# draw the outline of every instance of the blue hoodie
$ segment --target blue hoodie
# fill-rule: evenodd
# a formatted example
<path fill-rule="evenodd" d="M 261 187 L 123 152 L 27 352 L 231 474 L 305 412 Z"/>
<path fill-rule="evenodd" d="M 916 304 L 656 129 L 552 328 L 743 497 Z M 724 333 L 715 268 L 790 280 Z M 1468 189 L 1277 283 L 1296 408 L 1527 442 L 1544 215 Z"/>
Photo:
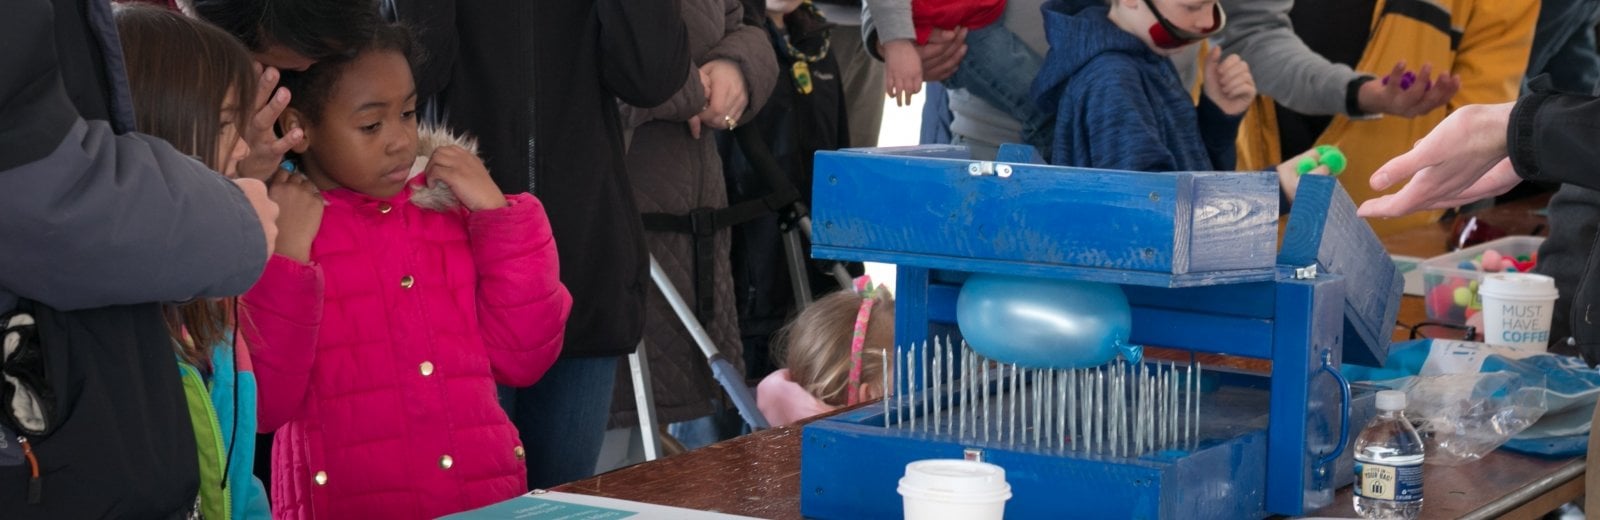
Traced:
<path fill-rule="evenodd" d="M 1170 60 L 1151 51 L 1142 40 L 1111 23 L 1104 0 L 1052 0 L 1041 6 L 1050 50 L 1032 86 L 1032 96 L 1040 109 L 1057 114 L 1050 160 L 1058 165 L 1138 171 L 1198 171 L 1233 170 L 1235 162 L 1234 143 L 1242 116 L 1228 116 L 1205 96 L 1197 108 Z"/>

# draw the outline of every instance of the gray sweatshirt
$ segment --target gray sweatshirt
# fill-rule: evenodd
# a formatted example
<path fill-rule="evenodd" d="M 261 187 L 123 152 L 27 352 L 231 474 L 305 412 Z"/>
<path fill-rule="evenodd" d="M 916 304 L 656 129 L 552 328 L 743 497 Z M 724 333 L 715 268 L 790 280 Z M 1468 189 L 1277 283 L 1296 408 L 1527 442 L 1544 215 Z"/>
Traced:
<path fill-rule="evenodd" d="M 1220 0 L 1229 17 L 1227 25 L 1215 39 L 1226 54 L 1239 54 L 1250 66 L 1259 92 L 1300 113 L 1310 115 L 1326 115 L 1345 114 L 1347 89 L 1353 80 L 1366 75 L 1357 72 L 1348 66 L 1331 62 L 1310 49 L 1294 32 L 1289 16 L 1295 0 Z"/>

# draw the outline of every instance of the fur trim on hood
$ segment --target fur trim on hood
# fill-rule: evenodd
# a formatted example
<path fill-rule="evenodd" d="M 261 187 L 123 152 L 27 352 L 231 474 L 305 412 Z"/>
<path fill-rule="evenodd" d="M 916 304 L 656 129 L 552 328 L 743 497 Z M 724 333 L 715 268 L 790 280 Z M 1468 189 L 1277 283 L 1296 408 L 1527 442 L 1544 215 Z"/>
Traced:
<path fill-rule="evenodd" d="M 417 156 L 411 169 L 409 179 L 421 174 L 427 165 L 431 154 L 438 148 L 453 145 L 462 147 L 476 155 L 478 151 L 476 139 L 463 135 L 456 134 L 445 128 L 428 125 L 420 125 L 418 131 L 418 141 Z M 447 185 L 441 182 L 430 180 L 426 185 L 414 189 L 410 197 L 410 202 L 420 208 L 438 211 L 450 210 L 459 206 L 459 202 Z"/>

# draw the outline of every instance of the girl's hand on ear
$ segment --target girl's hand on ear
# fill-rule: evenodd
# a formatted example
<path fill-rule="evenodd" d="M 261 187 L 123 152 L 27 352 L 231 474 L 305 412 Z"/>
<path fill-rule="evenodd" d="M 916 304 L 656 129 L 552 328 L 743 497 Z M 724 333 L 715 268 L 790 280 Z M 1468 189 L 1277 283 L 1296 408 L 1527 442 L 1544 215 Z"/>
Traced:
<path fill-rule="evenodd" d="M 249 154 L 237 164 L 239 176 L 266 181 L 272 178 L 282 162 L 284 154 L 302 141 L 304 137 L 303 130 L 297 128 L 289 131 L 281 138 L 276 135 L 273 125 L 288 105 L 290 98 L 289 90 L 277 88 L 279 73 L 275 68 L 266 67 L 260 74 L 256 88 L 257 105 L 248 122 L 240 128 L 241 134 L 249 146 Z"/>
<path fill-rule="evenodd" d="M 293 174 L 280 169 L 271 176 L 267 194 L 279 207 L 277 222 L 278 231 L 276 245 L 276 253 L 303 263 L 309 262 L 309 255 L 312 244 L 320 228 L 325 203 L 316 187 L 303 175 Z"/>
<path fill-rule="evenodd" d="M 429 180 L 442 182 L 449 186 L 458 200 L 471 211 L 479 211 L 503 208 L 508 205 L 506 198 L 492 180 L 482 160 L 472 153 L 459 146 L 446 146 L 437 149 L 432 153 L 425 170 Z"/>

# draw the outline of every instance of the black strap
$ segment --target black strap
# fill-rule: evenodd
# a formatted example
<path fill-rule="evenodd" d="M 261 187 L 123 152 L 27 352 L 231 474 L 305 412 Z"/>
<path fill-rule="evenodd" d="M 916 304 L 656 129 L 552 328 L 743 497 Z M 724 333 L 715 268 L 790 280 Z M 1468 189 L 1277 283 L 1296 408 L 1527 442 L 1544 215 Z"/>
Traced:
<path fill-rule="evenodd" d="M 665 213 L 642 213 L 641 217 L 644 228 L 649 231 L 682 233 L 693 236 L 695 300 L 696 315 L 702 324 L 710 324 L 714 315 L 714 265 L 716 249 L 713 241 L 717 231 L 757 219 L 771 212 L 781 212 L 786 222 L 798 219 L 802 210 L 796 203 L 800 201 L 800 193 L 785 177 L 755 124 L 736 128 L 733 133 L 753 168 L 765 179 L 771 192 L 763 197 L 744 201 L 725 208 L 697 208 L 684 215 Z"/>
<path fill-rule="evenodd" d="M 1463 36 L 1462 31 L 1453 27 L 1451 23 L 1451 13 L 1439 5 L 1422 0 L 1389 0 L 1384 7 L 1384 14 L 1396 14 L 1417 20 L 1434 28 L 1450 38 L 1450 47 L 1452 51 L 1458 50 Z"/>

